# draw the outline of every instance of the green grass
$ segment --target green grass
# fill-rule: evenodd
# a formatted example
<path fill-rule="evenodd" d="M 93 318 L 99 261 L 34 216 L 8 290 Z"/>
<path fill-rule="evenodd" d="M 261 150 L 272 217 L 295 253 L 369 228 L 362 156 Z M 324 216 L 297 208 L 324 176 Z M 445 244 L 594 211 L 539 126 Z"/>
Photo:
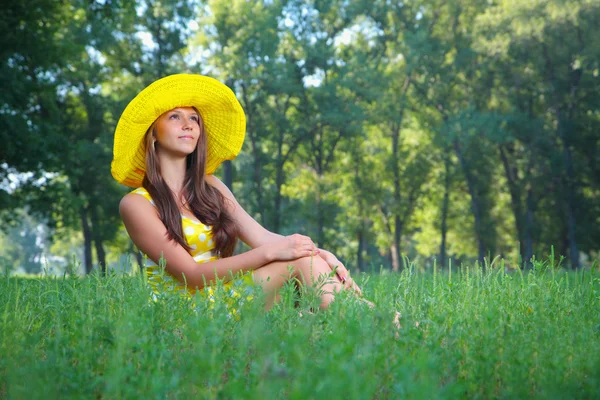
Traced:
<path fill-rule="evenodd" d="M 16 399 L 55 398 L 155 399 L 174 398 L 324 398 L 328 399 L 413 398 L 600 398 L 600 275 L 588 269 L 576 272 L 557 271 L 544 264 L 536 264 L 535 270 L 506 273 L 501 269 L 463 269 L 441 273 L 418 273 L 406 270 L 401 274 L 359 276 L 365 295 L 379 305 L 373 311 L 347 295 L 340 296 L 328 312 L 307 313 L 315 297 L 309 294 L 296 308 L 293 287 L 285 289 L 282 302 L 269 313 L 262 312 L 260 299 L 242 306 L 239 320 L 229 317 L 217 299 L 214 309 L 202 301 L 195 310 L 179 297 L 169 297 L 157 303 L 148 302 L 148 292 L 140 276 L 100 276 L 31 279 L 0 277 L 0 398 Z M 393 310 L 401 311 L 401 329 L 393 329 Z"/>

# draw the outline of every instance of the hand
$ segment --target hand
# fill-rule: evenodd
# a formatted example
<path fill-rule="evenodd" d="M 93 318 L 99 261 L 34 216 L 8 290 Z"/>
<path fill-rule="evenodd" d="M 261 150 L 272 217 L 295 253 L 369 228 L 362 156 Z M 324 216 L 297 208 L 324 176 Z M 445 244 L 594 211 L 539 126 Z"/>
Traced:
<path fill-rule="evenodd" d="M 298 234 L 294 234 L 282 238 L 269 245 L 270 249 L 269 248 L 270 259 L 273 261 L 285 261 L 294 260 L 300 258 L 319 254 L 319 250 L 311 239 L 306 236 Z"/>
<path fill-rule="evenodd" d="M 331 269 L 335 272 L 338 279 L 344 286 L 345 289 L 351 289 L 355 291 L 358 295 L 362 296 L 362 291 L 350 276 L 349 272 L 342 262 L 340 262 L 338 258 L 329 251 L 321 250 L 319 255 L 327 262 Z"/>

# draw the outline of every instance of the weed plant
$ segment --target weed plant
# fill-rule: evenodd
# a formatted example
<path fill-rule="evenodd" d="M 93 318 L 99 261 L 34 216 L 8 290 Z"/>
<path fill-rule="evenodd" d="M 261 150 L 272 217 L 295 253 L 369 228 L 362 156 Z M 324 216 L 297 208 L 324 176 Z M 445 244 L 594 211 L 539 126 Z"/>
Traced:
<path fill-rule="evenodd" d="M 328 311 L 310 312 L 319 303 L 315 293 L 306 290 L 300 298 L 293 285 L 283 288 L 281 301 L 270 311 L 265 313 L 261 296 L 240 306 L 237 314 L 232 316 L 220 299 L 228 294 L 218 289 L 213 303 L 197 297 L 195 306 L 176 294 L 154 302 L 149 300 L 150 294 L 142 275 L 76 276 L 30 278 L 0 277 L 0 399 L 104 398 L 108 399 L 231 398 L 265 399 L 476 398 L 600 398 L 600 275 L 590 268 L 568 273 L 548 263 L 535 262 L 532 270 L 510 272 L 488 265 L 486 269 L 463 267 L 453 271 L 420 273 L 412 266 L 399 274 L 362 275 L 355 278 L 362 284 L 365 296 L 378 304 L 373 310 L 347 293 L 340 294 Z M 400 328 L 393 325 L 394 311 L 401 312 Z"/>

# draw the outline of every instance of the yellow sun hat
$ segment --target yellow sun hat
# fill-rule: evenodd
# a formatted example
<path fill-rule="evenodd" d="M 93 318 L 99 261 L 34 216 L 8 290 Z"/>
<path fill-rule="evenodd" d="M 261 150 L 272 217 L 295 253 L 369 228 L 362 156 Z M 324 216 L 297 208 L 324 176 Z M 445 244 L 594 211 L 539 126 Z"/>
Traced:
<path fill-rule="evenodd" d="M 207 138 L 207 147 L 206 174 L 212 174 L 223 161 L 235 159 L 241 149 L 244 140 L 246 123 L 244 112 L 233 91 L 222 83 L 213 78 L 194 74 L 175 74 L 157 80 L 141 91 L 127 106 L 118 121 L 114 136 L 113 159 L 111 166 L 111 173 L 115 180 L 124 185 L 137 188 L 141 186 L 145 173 L 145 147 L 143 140 L 145 134 L 155 120 L 164 113 L 176 107 L 195 107 L 201 114 Z"/>

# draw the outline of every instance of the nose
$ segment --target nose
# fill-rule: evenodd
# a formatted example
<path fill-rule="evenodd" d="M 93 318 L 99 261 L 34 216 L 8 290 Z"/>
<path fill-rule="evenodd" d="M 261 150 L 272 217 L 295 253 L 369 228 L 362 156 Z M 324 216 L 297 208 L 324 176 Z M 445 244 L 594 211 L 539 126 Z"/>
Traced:
<path fill-rule="evenodd" d="M 184 130 L 191 130 L 193 122 L 188 119 L 185 119 L 182 128 Z"/>

